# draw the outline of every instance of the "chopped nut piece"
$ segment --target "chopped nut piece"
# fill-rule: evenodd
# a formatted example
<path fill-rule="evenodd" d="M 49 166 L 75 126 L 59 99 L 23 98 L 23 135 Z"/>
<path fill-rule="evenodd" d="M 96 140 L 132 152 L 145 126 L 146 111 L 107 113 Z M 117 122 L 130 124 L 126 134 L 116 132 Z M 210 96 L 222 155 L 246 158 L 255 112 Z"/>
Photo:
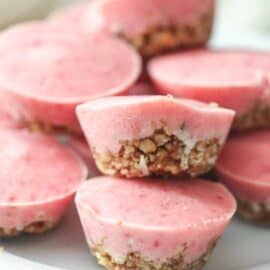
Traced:
<path fill-rule="evenodd" d="M 158 133 L 154 135 L 154 141 L 159 145 L 157 146 L 161 146 L 165 144 L 169 141 L 169 138 L 164 134 L 160 133 L 160 134 Z"/>
<path fill-rule="evenodd" d="M 140 143 L 139 148 L 142 152 L 147 153 L 152 153 L 156 151 L 157 147 L 153 141 L 149 139 L 146 139 L 144 140 Z"/>

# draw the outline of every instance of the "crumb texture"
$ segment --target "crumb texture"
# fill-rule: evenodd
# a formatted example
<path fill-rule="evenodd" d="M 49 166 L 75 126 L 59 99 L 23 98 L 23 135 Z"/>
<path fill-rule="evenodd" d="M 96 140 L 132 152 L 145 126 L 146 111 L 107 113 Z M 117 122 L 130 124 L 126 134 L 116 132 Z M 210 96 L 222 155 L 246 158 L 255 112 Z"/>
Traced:
<path fill-rule="evenodd" d="M 211 34 L 214 16 L 214 11 L 210 10 L 212 11 L 204 15 L 199 18 L 196 23 L 192 24 L 180 25 L 156 26 L 151 28 L 147 31 L 140 35 L 132 38 L 127 36 L 123 33 L 115 33 L 120 37 L 126 40 L 136 48 L 144 57 L 148 57 L 162 53 L 168 51 L 179 48 L 195 47 L 203 44 L 207 42 Z"/>
<path fill-rule="evenodd" d="M 143 270 L 198 270 L 202 269 L 207 262 L 212 253 L 212 252 L 216 245 L 217 241 L 215 240 L 210 242 L 204 254 L 194 261 L 187 264 L 184 259 L 184 251 L 177 255 L 172 258 L 167 259 L 167 261 L 162 263 L 146 260 L 138 253 L 130 253 L 122 264 L 117 263 L 113 259 L 108 253 L 104 252 L 100 246 L 91 249 L 93 254 L 97 257 L 99 264 L 103 266 L 109 270 L 136 270 L 134 269 Z"/>
<path fill-rule="evenodd" d="M 55 227 L 58 223 L 58 221 L 37 221 L 35 222 L 34 222 L 21 229 L 17 228 L 1 228 L 0 226 L 0 238 L 10 238 L 18 236 L 22 234 L 40 234 L 50 230 Z"/>
<path fill-rule="evenodd" d="M 172 134 L 164 128 L 162 129 L 156 130 L 152 136 L 138 140 L 128 141 L 122 141 L 120 151 L 116 154 L 109 153 L 105 154 L 94 154 L 98 168 L 105 174 L 129 177 L 142 177 L 152 175 L 184 176 L 188 175 L 195 176 L 205 173 L 212 169 L 216 162 L 221 146 L 218 139 L 214 138 L 202 141 L 195 141 L 187 137 L 185 131 L 179 133 L 179 136 Z"/>
<path fill-rule="evenodd" d="M 263 128 L 270 127 L 270 106 L 260 105 L 262 104 L 258 104 L 252 108 L 249 112 L 236 119 L 233 126 L 233 130 L 237 131 L 241 131 L 259 128 Z"/>
<path fill-rule="evenodd" d="M 270 202 L 264 203 L 250 202 L 237 199 L 238 207 L 237 211 L 240 217 L 244 219 L 253 223 L 264 225 L 269 225 L 270 223 Z"/>
<path fill-rule="evenodd" d="M 67 134 L 76 135 L 80 132 L 77 130 L 75 130 L 67 126 L 56 126 L 48 123 L 38 122 L 34 122 L 26 124 L 25 124 L 31 132 L 39 132 L 47 134 Z"/>

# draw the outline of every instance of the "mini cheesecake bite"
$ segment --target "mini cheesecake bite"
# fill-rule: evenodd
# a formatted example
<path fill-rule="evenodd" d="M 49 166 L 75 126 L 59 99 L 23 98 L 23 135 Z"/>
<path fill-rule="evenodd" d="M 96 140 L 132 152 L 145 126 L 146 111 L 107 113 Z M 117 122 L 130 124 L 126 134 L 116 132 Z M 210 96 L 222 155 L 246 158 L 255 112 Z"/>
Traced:
<path fill-rule="evenodd" d="M 124 94 L 137 79 L 141 71 L 141 58 L 132 47 L 117 39 L 103 36 L 92 38 L 87 37 L 82 34 L 71 34 L 58 24 L 35 22 L 12 27 L 0 34 L 0 90 L 4 90 L 6 96 L 11 99 L 15 107 L 20 109 L 21 122 L 32 129 L 49 131 L 62 130 L 79 133 L 81 130 L 75 112 L 75 108 L 78 104 L 105 96 Z"/>
<path fill-rule="evenodd" d="M 198 179 L 183 182 L 174 180 L 165 181 L 154 179 L 141 179 L 125 180 L 120 178 L 100 177 L 87 182 L 81 186 L 76 196 L 76 204 L 87 241 L 92 252 L 97 258 L 100 264 L 111 270 L 122 269 L 160 269 L 164 270 L 169 269 L 198 270 L 202 268 L 208 260 L 216 243 L 223 233 L 235 211 L 236 205 L 235 200 L 225 187 L 220 184 Z"/>
<path fill-rule="evenodd" d="M 238 212 L 241 217 L 249 221 L 260 224 L 270 224 L 270 168 L 269 164 L 270 142 L 270 131 L 258 131 L 251 133 L 236 136 L 229 139 L 222 152 L 216 167 L 216 172 L 218 179 L 228 187 L 236 197 L 238 202 Z"/>
<path fill-rule="evenodd" d="M 153 56 L 172 49 L 193 47 L 205 44 L 209 38 L 211 33 L 213 23 L 215 0 L 195 0 L 191 1 L 187 0 L 157 0 L 153 1 L 137 0 L 102 0 L 91 3 L 85 15 L 85 27 L 86 31 L 92 34 L 103 32 L 117 36 L 127 41 L 131 44 L 145 57 Z"/>
<path fill-rule="evenodd" d="M 13 130 L 1 128 L 0 137 L 0 200 L 0 238 L 7 238 L 17 236 L 23 233 L 32 234 L 39 234 L 51 229 L 59 223 L 66 209 L 73 199 L 75 192 L 78 187 L 87 177 L 87 171 L 86 167 L 79 157 L 71 150 L 59 143 L 53 137 L 40 134 L 34 134 L 24 130 Z"/>
<path fill-rule="evenodd" d="M 97 165 L 100 171 L 108 175 L 115 175 L 129 177 L 142 177 L 152 175 L 197 175 L 207 172 L 214 166 L 220 150 L 224 143 L 230 128 L 234 115 L 233 111 L 190 100 L 178 99 L 167 96 L 129 96 L 125 97 L 117 97 L 105 98 L 77 106 L 77 114 L 84 133 L 92 150 Z"/>
<path fill-rule="evenodd" d="M 150 61 L 148 68 L 149 74 L 158 91 L 163 94 L 170 94 L 177 97 L 196 99 L 205 102 L 214 102 L 223 107 L 235 110 L 236 116 L 233 129 L 239 131 L 270 126 L 270 101 L 269 80 L 266 75 L 270 70 L 270 54 L 266 52 L 227 50 L 196 50 L 191 52 L 179 53 L 175 53 L 170 55 L 158 57 Z"/>

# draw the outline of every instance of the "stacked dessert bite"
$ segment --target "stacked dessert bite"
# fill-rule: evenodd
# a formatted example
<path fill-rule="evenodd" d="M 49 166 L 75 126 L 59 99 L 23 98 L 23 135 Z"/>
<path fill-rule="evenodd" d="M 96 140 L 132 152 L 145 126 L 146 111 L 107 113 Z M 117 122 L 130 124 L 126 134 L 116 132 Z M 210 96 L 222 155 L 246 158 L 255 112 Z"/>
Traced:
<path fill-rule="evenodd" d="M 88 9 L 85 22 L 87 32 L 94 34 L 103 32 L 117 36 L 131 43 L 144 57 L 148 57 L 162 53 L 162 52 L 177 48 L 188 48 L 202 45 L 206 43 L 209 38 L 212 29 L 214 14 L 214 0 L 206 0 L 202 1 L 198 0 L 189 1 L 183 0 L 165 0 L 149 1 L 139 0 L 135 1 L 129 0 L 103 0 L 99 1 L 95 1 Z"/>
<path fill-rule="evenodd" d="M 270 196 L 267 191 L 269 184 L 270 175 L 268 171 L 270 164 L 266 156 L 269 135 L 270 121 L 270 82 L 269 78 L 270 68 L 270 53 L 266 52 L 227 50 L 216 50 L 204 49 L 182 53 L 178 53 L 157 57 L 151 60 L 148 65 L 149 74 L 158 91 L 163 94 L 169 94 L 177 97 L 194 99 L 206 102 L 214 102 L 223 107 L 233 109 L 237 113 L 232 128 L 232 134 L 227 143 L 216 168 L 216 177 L 222 182 L 233 192 L 237 199 L 239 215 L 245 219 L 257 223 L 270 224 L 270 210 L 269 206 Z M 255 131 L 263 128 L 267 129 L 264 131 Z M 235 135 L 235 131 L 243 133 Z"/>
<path fill-rule="evenodd" d="M 92 252 L 97 258 L 100 264 L 109 269 L 201 269 L 208 260 L 216 243 L 226 228 L 235 210 L 235 200 L 225 187 L 220 184 L 198 179 L 189 180 L 185 179 L 178 179 L 164 180 L 154 178 L 142 179 L 137 178 L 130 180 L 103 176 L 89 181 L 82 185 L 77 194 L 76 203 L 87 240 Z"/>
<path fill-rule="evenodd" d="M 182 53 L 178 53 L 157 57 L 151 60 L 148 66 L 149 74 L 158 91 L 163 94 L 170 94 L 177 97 L 196 99 L 205 102 L 214 102 L 223 107 L 232 109 L 236 112 L 236 116 L 233 127 L 233 131 L 242 131 L 270 126 L 270 89 L 269 91 L 270 53 L 249 51 L 251 52 L 224 50 L 207 50 L 203 49 Z"/>
<path fill-rule="evenodd" d="M 5 238 L 17 236 L 23 233 L 33 234 L 42 233 L 51 229 L 59 223 L 67 208 L 72 201 L 75 193 L 80 184 L 87 178 L 87 168 L 79 157 L 70 149 L 59 143 L 56 139 L 51 136 L 40 134 L 31 133 L 26 130 L 17 130 L 3 127 L 1 128 L 0 143 L 1 148 L 0 157 L 1 162 L 0 171 L 0 236 Z"/>
<path fill-rule="evenodd" d="M 269 159 L 269 150 L 270 134 L 269 130 L 265 130 L 261 131 L 254 131 L 246 134 L 231 136 L 223 151 L 216 167 L 216 172 L 219 180 L 225 184 L 233 193 L 237 199 L 238 205 L 238 212 L 241 217 L 256 224 L 269 225 L 270 223 L 270 203 L 269 180 L 269 170 L 270 166 Z"/>
<path fill-rule="evenodd" d="M 154 95 L 155 88 L 150 86 L 146 76 L 133 86 L 126 94 L 135 96 L 100 98 L 77 106 L 77 115 L 83 132 L 88 142 L 98 169 L 106 176 L 93 179 L 81 186 L 76 197 L 76 203 L 86 238 L 92 252 L 97 258 L 100 264 L 109 269 L 201 269 L 207 261 L 216 243 L 224 231 L 235 211 L 235 200 L 225 187 L 220 184 L 209 182 L 204 179 L 189 179 L 203 174 L 213 169 L 230 130 L 235 114 L 232 110 L 220 108 L 215 104 L 209 104 L 187 99 L 180 99 L 164 95 Z M 209 36 L 213 11 L 213 0 L 203 3 L 183 1 L 159 1 L 154 3 L 147 1 L 99 1 L 89 6 L 86 15 L 85 32 L 97 36 L 101 33 L 111 34 L 127 41 L 137 49 L 144 59 L 168 50 L 205 43 Z M 186 15 L 179 19 L 179 11 Z"/>
<path fill-rule="evenodd" d="M 202 49 L 180 52 L 184 48 L 193 48 L 206 44 L 213 26 L 214 0 L 157 0 L 153 1 L 131 0 L 102 0 L 80 5 L 50 17 L 47 21 L 25 23 L 8 29 L 0 35 L 0 96 L 8 105 L 1 108 L 0 167 L 0 237 L 9 237 L 24 233 L 38 233 L 46 231 L 59 222 L 78 187 L 76 203 L 87 242 L 100 264 L 111 270 L 145 269 L 156 270 L 200 270 L 207 261 L 215 245 L 229 223 L 236 209 L 236 201 L 223 184 L 207 181 L 202 175 L 216 168 L 217 174 L 223 182 L 237 197 L 239 212 L 248 219 L 261 222 L 270 222 L 268 167 L 266 159 L 270 135 L 267 131 L 234 136 L 226 143 L 229 131 L 242 131 L 270 126 L 269 64 L 270 54 L 261 52 L 221 51 Z M 59 132 L 68 136 L 68 146 L 58 141 L 53 135 Z M 90 176 L 104 175 L 84 182 L 88 166 Z M 258 158 L 247 169 L 243 168 L 255 154 Z M 165 55 L 159 54 L 173 50 L 177 52 Z"/>

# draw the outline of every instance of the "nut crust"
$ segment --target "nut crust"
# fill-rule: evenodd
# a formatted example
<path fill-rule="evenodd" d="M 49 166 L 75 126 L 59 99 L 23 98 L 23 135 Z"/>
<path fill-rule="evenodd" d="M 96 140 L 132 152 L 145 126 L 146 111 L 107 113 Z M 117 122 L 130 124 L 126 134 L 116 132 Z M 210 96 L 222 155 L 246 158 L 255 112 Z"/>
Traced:
<path fill-rule="evenodd" d="M 260 225 L 269 225 L 270 223 L 270 202 L 266 203 L 259 203 L 255 202 L 245 201 L 239 199 L 237 200 L 238 206 L 237 213 L 238 213 L 240 217 L 250 222 Z"/>
<path fill-rule="evenodd" d="M 1 228 L 0 226 L 0 238 L 12 238 L 18 236 L 22 234 L 41 234 L 52 229 L 53 228 L 60 222 L 58 221 L 36 221 L 25 227 L 21 230 L 17 228 Z"/>
<path fill-rule="evenodd" d="M 211 35 L 214 17 L 214 11 L 213 9 L 199 18 L 196 23 L 192 24 L 173 25 L 173 24 L 165 26 L 156 26 L 151 28 L 147 31 L 140 35 L 132 38 L 127 36 L 123 33 L 118 31 L 116 35 L 126 40 L 132 45 L 146 58 L 176 49 L 183 48 L 196 47 L 205 44 L 208 40 Z"/>
<path fill-rule="evenodd" d="M 180 135 L 184 138 L 181 139 L 164 128 L 155 131 L 150 137 L 137 140 L 121 142 L 121 146 L 120 151 L 116 154 L 108 153 L 104 154 L 96 153 L 93 150 L 97 166 L 104 174 L 119 176 L 124 176 L 128 178 L 137 177 L 141 177 L 153 175 L 160 176 L 184 176 L 189 175 L 194 176 L 202 174 L 211 170 L 215 164 L 221 148 L 221 146 L 218 139 L 214 138 L 202 141 L 198 141 L 190 140 L 184 130 L 180 131 Z"/>
<path fill-rule="evenodd" d="M 34 122 L 26 124 L 25 124 L 31 132 L 39 132 L 47 134 L 63 134 L 78 135 L 80 132 L 78 130 L 74 130 L 67 126 L 57 126 L 45 123 L 39 122 Z"/>
<path fill-rule="evenodd" d="M 141 270 L 198 270 L 202 269 L 207 262 L 212 253 L 212 252 L 216 245 L 217 240 L 212 240 L 209 244 L 204 254 L 194 261 L 187 264 L 184 259 L 184 254 L 185 250 L 173 257 L 168 259 L 164 263 L 150 261 L 145 259 L 138 253 L 130 253 L 122 264 L 115 262 L 113 258 L 107 253 L 103 250 L 101 246 L 96 247 L 91 249 L 92 253 L 97 257 L 99 264 L 103 266 L 109 270 L 132 270 L 136 269 Z"/>
<path fill-rule="evenodd" d="M 242 131 L 254 129 L 259 128 L 263 128 L 270 127 L 270 106 L 263 105 L 259 104 L 257 104 L 247 113 L 240 117 L 236 119 L 233 126 L 233 130 L 236 131 Z"/>

